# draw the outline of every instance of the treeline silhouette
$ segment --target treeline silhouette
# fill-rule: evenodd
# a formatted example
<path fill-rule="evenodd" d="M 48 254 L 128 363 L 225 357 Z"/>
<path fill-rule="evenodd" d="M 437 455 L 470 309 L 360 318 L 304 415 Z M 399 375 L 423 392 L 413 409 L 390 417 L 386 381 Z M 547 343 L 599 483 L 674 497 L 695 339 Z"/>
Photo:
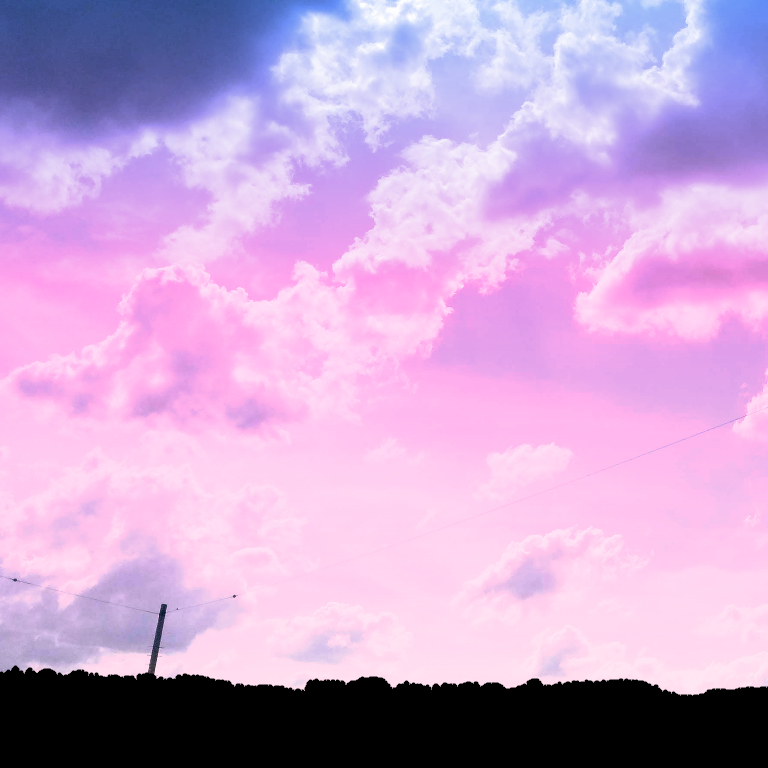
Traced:
<path fill-rule="evenodd" d="M 355 762 L 442 762 L 490 760 L 508 762 L 559 755 L 586 758 L 593 762 L 628 762 L 640 758 L 660 761 L 698 757 L 729 759 L 761 744 L 768 703 L 768 688 L 713 689 L 698 695 L 680 695 L 639 680 L 612 680 L 543 684 L 537 678 L 511 689 L 497 683 L 390 684 L 378 676 L 349 681 L 311 679 L 303 689 L 269 685 L 247 685 L 195 675 L 173 677 L 101 675 L 78 670 L 63 675 L 50 669 L 22 671 L 17 667 L 0 674 L 0 701 L 4 702 L 4 735 L 24 736 L 37 753 L 48 750 L 52 756 L 77 750 L 106 749 L 103 761 L 140 756 L 144 750 L 176 758 L 257 762 L 262 759 Z"/>

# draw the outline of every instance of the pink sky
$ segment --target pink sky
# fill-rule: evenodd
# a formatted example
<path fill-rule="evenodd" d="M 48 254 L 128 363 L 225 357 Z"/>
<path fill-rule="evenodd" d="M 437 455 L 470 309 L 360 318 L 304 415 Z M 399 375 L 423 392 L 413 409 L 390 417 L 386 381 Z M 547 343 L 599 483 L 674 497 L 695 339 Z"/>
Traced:
<path fill-rule="evenodd" d="M 146 26 L 140 3 L 125 18 L 103 9 L 49 23 L 41 2 L 13 21 L 34 75 L 8 65 L 0 85 L 0 516 L 1 574 L 155 611 L 238 594 L 236 600 L 168 616 L 158 674 L 197 673 L 250 683 L 301 685 L 308 679 L 381 675 L 394 683 L 637 678 L 682 692 L 768 683 L 768 410 L 765 333 L 768 310 L 768 89 L 763 48 L 768 14 L 760 3 L 677 0 L 538 2 L 439 0 L 263 3 L 232 0 L 198 8 L 167 0 L 173 29 Z M 132 674 L 145 671 L 155 617 L 1 581 L 0 664 Z M 749 412 L 746 420 L 519 504 L 503 505 Z M 93 80 L 93 60 L 119 55 L 99 42 L 116 24 L 128 54 Z"/>

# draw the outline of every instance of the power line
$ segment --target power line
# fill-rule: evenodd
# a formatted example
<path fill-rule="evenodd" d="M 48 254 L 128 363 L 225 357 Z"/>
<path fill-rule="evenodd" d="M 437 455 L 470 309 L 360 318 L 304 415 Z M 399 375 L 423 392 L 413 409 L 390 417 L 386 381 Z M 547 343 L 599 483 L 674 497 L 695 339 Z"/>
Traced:
<path fill-rule="evenodd" d="M 101 599 L 85 595 L 54 588 L 49 586 L 41 585 L 26 581 L 22 579 L 0 575 L 1 578 L 17 583 L 24 584 L 51 591 L 97 602 L 146 613 L 158 615 L 158 612 Z"/>
<path fill-rule="evenodd" d="M 742 419 L 768 409 L 767 405 L 750 413 L 742 415 L 642 453 L 528 495 L 469 516 L 445 524 L 441 526 L 341 560 L 283 579 L 279 584 L 286 583 L 361 559 L 435 534 L 486 515 L 524 502 L 608 471 L 695 438 L 734 423 Z M 114 602 L 33 583 L 20 579 L 0 575 L 4 579 L 75 597 L 146 613 L 158 616 L 158 612 Z M 236 598 L 251 590 L 234 594 L 197 604 L 177 608 L 168 613 L 174 613 Z"/>
<path fill-rule="evenodd" d="M 767 405 L 759 409 L 742 415 L 650 450 L 569 480 L 481 512 L 445 524 L 437 528 L 414 535 L 360 554 L 283 579 L 277 584 L 282 584 L 346 564 L 437 533 L 511 506 L 516 505 L 608 471 L 700 436 L 736 422 L 742 419 L 768 409 Z M 225 597 L 218 600 L 232 599 Z"/>
<path fill-rule="evenodd" d="M 214 603 L 236 598 L 238 595 L 234 593 L 233 595 L 224 597 L 209 601 L 179 608 L 176 608 L 168 614 L 191 609 L 207 605 Z"/>

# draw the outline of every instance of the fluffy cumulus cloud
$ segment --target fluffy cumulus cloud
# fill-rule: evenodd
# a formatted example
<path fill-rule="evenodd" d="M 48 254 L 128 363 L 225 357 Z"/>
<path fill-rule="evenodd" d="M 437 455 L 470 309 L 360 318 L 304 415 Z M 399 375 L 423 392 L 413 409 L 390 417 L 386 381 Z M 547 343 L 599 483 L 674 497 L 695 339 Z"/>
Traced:
<path fill-rule="evenodd" d="M 502 453 L 494 452 L 488 455 L 487 462 L 491 472 L 491 480 L 480 487 L 479 494 L 488 498 L 498 500 L 511 496 L 533 483 L 550 478 L 566 469 L 572 456 L 572 451 L 551 443 L 547 445 L 540 445 L 535 448 L 528 444 L 511 447 Z"/>
<path fill-rule="evenodd" d="M 358 120 L 361 124 L 367 141 L 374 147 L 380 146 L 386 132 L 396 121 L 427 115 L 434 106 L 435 92 L 430 63 L 448 54 L 470 56 L 484 37 L 478 5 L 470 0 L 458 0 L 450 5 L 432 0 L 386 2 L 386 0 L 355 0 L 348 4 L 348 16 L 344 18 L 313 14 L 303 24 L 304 47 L 284 53 L 275 68 L 276 77 L 285 87 L 284 99 L 316 120 Z"/>
<path fill-rule="evenodd" d="M 182 128 L 158 137 L 158 141 L 170 152 L 181 170 L 182 179 L 187 188 L 204 191 L 210 198 L 202 225 L 185 224 L 165 237 L 159 257 L 168 262 L 205 263 L 229 254 L 239 238 L 275 221 L 275 205 L 280 201 L 301 199 L 309 192 L 308 185 L 293 182 L 296 162 L 300 159 L 311 162 L 335 158 L 333 145 L 319 137 L 311 152 L 286 128 L 261 116 L 257 99 L 238 95 L 229 99 L 216 111 Z M 278 149 L 265 151 L 265 145 Z"/>
<path fill-rule="evenodd" d="M 557 529 L 545 535 L 531 535 L 519 542 L 510 543 L 498 561 L 490 565 L 477 577 L 466 583 L 461 596 L 463 600 L 504 611 L 507 607 L 543 597 L 588 588 L 591 584 L 616 577 L 619 573 L 633 570 L 644 565 L 639 558 L 625 552 L 621 535 L 607 536 L 595 528 L 579 529 Z"/>
<path fill-rule="evenodd" d="M 117 463 L 96 450 L 81 465 L 70 468 L 40 492 L 15 500 L 4 498 L 2 535 L 7 547 L 3 560 L 3 573 L 41 584 L 51 583 L 62 589 L 154 609 L 163 601 L 175 608 L 222 590 L 222 584 L 232 585 L 233 592 L 256 590 L 295 566 L 295 550 L 302 522 L 289 512 L 283 493 L 272 487 L 246 485 L 238 490 L 216 493 L 203 491 L 186 464 L 177 467 L 161 464 L 150 470 Z M 41 592 L 23 593 L 34 610 L 48 611 L 52 604 L 35 607 Z M 71 608 L 70 615 L 81 609 Z"/>
<path fill-rule="evenodd" d="M 122 168 L 133 159 L 146 155 L 154 148 L 155 142 L 151 136 L 139 134 L 129 141 L 114 142 L 110 145 L 64 143 L 56 135 L 38 133 L 0 124 L 0 199 L 7 207 L 24 209 L 39 214 L 51 214 L 99 195 L 103 180 Z"/>
<path fill-rule="evenodd" d="M 295 270 L 295 283 L 272 300 L 252 301 L 242 289 L 229 291 L 213 283 L 201 269 L 176 267 L 145 271 L 120 306 L 124 319 L 113 335 L 79 353 L 25 366 L 12 373 L 5 383 L 24 397 L 58 400 L 72 415 L 133 418 L 167 418 L 179 425 L 202 420 L 222 421 L 240 430 L 256 430 L 263 425 L 297 417 L 305 412 L 344 411 L 354 399 L 355 379 L 427 348 L 441 325 L 444 307 L 433 301 L 423 308 L 382 306 L 377 313 L 362 317 L 359 299 L 350 284 L 331 284 L 313 266 L 299 263 Z"/>
<path fill-rule="evenodd" d="M 445 300 L 470 280 L 479 281 L 484 288 L 496 287 L 516 265 L 515 256 L 534 247 L 534 237 L 548 219 L 540 218 L 487 221 L 483 211 L 485 197 L 494 184 L 500 181 L 514 162 L 515 154 L 496 141 L 485 150 L 468 143 L 457 144 L 449 140 L 426 137 L 402 152 L 407 164 L 381 179 L 369 197 L 374 225 L 364 237 L 356 241 L 334 266 L 335 273 L 343 277 L 355 268 L 373 274 L 408 275 L 409 292 L 425 293 L 425 284 L 438 284 Z"/>
<path fill-rule="evenodd" d="M 578 318 L 592 330 L 671 333 L 689 340 L 706 340 L 715 335 L 725 317 L 736 316 L 752 327 L 758 327 L 768 315 L 768 251 L 766 247 L 767 226 L 764 187 L 740 189 L 711 185 L 696 185 L 663 193 L 660 205 L 632 216 L 634 232 L 610 261 L 601 267 L 592 267 L 597 280 L 592 290 L 579 296 L 576 305 Z"/>
<path fill-rule="evenodd" d="M 745 418 L 734 425 L 733 431 L 737 434 L 748 439 L 761 441 L 762 442 L 768 441 L 768 384 L 766 384 L 761 392 L 750 399 L 747 405 L 747 414 Z M 768 377 L 768 370 L 766 374 Z"/>
<path fill-rule="evenodd" d="M 307 616 L 299 616 L 277 623 L 271 640 L 275 653 L 298 661 L 327 664 L 337 664 L 354 655 L 362 655 L 377 658 L 385 658 L 399 655 L 409 644 L 410 636 L 395 615 L 385 612 L 375 614 L 365 612 L 361 606 L 331 602 Z"/>

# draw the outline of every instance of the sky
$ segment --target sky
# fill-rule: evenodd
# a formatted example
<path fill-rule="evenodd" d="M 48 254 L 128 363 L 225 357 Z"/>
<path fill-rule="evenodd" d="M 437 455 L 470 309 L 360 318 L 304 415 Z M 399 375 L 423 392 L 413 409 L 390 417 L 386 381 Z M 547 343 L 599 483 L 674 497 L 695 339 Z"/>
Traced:
<path fill-rule="evenodd" d="M 158 675 L 199 674 L 240 682 L 302 686 L 311 678 L 354 679 L 366 674 L 420 683 L 637 678 L 680 692 L 768 684 L 768 60 L 768 6 L 757 0 L 281 0 L 2 0 L 0 21 L 0 575 L 129 606 L 124 608 L 0 579 L 0 665 L 129 674 L 146 671 L 159 605 L 168 604 Z M 741 420 L 586 479 L 576 478 L 741 416 Z M 239 597 L 174 612 L 233 594 Z"/>

